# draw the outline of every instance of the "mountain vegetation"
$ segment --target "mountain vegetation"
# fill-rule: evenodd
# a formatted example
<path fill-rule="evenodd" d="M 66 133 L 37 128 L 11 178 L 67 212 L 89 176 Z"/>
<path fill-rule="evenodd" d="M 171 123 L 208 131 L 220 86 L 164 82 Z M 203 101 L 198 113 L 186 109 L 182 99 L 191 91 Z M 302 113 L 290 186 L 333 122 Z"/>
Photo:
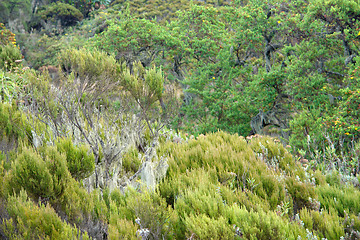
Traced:
<path fill-rule="evenodd" d="M 103 0 L 94 2 L 87 0 L 9 0 L 0 3 L 0 239 L 305 239 L 360 239 L 360 2 L 356 0 L 251 0 L 213 1 Z"/>

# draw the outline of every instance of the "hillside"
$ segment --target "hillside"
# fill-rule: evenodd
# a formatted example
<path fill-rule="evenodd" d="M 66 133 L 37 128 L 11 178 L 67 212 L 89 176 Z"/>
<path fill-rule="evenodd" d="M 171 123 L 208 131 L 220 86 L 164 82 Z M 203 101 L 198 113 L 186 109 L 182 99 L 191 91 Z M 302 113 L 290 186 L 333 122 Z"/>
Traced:
<path fill-rule="evenodd" d="M 360 87 L 359 82 L 360 4 L 356 0 L 264 1 L 170 1 L 144 0 L 128 1 L 13 0 L 0 3 L 0 183 L 0 239 L 310 239 L 360 239 Z"/>

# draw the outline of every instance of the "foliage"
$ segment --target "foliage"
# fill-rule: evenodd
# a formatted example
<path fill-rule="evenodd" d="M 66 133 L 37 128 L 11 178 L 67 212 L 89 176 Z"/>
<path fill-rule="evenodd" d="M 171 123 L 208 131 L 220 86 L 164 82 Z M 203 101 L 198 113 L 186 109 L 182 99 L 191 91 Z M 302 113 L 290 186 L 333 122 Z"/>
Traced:
<path fill-rule="evenodd" d="M 1 58 L 8 63 L 0 73 L 0 183 L 0 237 L 15 238 L 58 238 L 61 231 L 66 238 L 155 239 L 356 239 L 360 238 L 359 200 L 360 145 L 359 106 L 359 5 L 357 1 L 333 0 L 292 1 L 279 0 L 255 1 L 113 1 L 109 8 L 89 12 L 91 5 L 88 1 L 63 1 L 34 9 L 40 21 L 31 23 L 32 33 L 16 26 L 18 22 L 10 20 L 6 28 L 0 24 Z M 254 121 L 260 121 L 266 133 L 273 129 L 286 133 L 281 140 L 258 135 L 245 137 Z M 7 16 L 30 4 L 28 0 L 0 2 L 0 12 Z M 20 49 L 30 67 L 41 68 L 43 73 L 20 70 L 14 60 L 21 60 Z M 145 189 L 148 177 L 157 178 L 157 188 Z M 278 120 L 275 124 L 262 118 L 262 113 L 271 114 Z M 176 109 L 179 97 L 184 99 L 182 107 Z M 156 175 L 166 173 L 161 182 Z"/>
<path fill-rule="evenodd" d="M 40 149 L 41 155 L 35 152 L 31 149 L 24 148 L 14 161 L 12 168 L 14 169 L 13 176 L 11 180 L 13 189 L 18 192 L 23 187 L 33 198 L 50 199 L 60 198 L 64 193 L 66 185 L 69 180 L 69 173 L 66 164 L 65 157 L 58 152 L 55 147 L 45 147 Z"/>
<path fill-rule="evenodd" d="M 90 51 L 83 48 L 79 50 L 73 49 L 65 49 L 60 52 L 58 56 L 58 60 L 59 64 L 64 72 L 69 74 L 73 73 L 82 79 L 84 81 L 87 77 L 90 82 L 92 82 L 98 77 L 109 78 L 113 81 L 116 81 L 118 76 L 116 73 L 117 66 L 114 57 L 108 55 L 104 52 L 99 51 L 95 50 Z"/>
<path fill-rule="evenodd" d="M 2 140 L 7 139 L 9 140 L 14 139 L 17 141 L 21 140 L 25 142 L 31 134 L 31 127 L 27 123 L 25 114 L 18 109 L 17 106 L 12 105 L 9 103 L 4 102 L 0 102 L 0 120 L 1 138 Z"/>
<path fill-rule="evenodd" d="M 9 239 L 32 239 L 36 238 L 40 239 L 44 238 L 53 239 L 67 238 L 76 239 L 90 239 L 86 233 L 83 233 L 78 229 L 63 221 L 49 205 L 42 204 L 38 205 L 31 201 L 28 197 L 26 192 L 22 190 L 17 196 L 13 196 L 8 199 L 7 210 L 9 214 L 10 218 L 2 221 L 0 228 Z"/>
<path fill-rule="evenodd" d="M 84 145 L 76 146 L 72 143 L 71 139 L 60 139 L 56 144 L 57 148 L 59 152 L 65 154 L 66 157 L 67 167 L 73 178 L 78 180 L 83 179 L 91 175 L 95 168 L 95 161 L 94 154 L 90 153 L 90 149 Z"/>
<path fill-rule="evenodd" d="M 11 44 L 6 44 L 8 45 L 0 45 L 0 69 L 2 69 L 6 71 L 8 70 L 12 70 L 20 65 L 21 62 L 23 57 L 20 52 L 19 48 Z"/>
<path fill-rule="evenodd" d="M 37 14 L 44 20 L 47 21 L 53 21 L 60 20 L 63 27 L 64 26 L 72 26 L 83 19 L 83 15 L 78 9 L 71 5 L 59 2 L 57 2 L 50 5 L 47 5 L 44 9 L 40 9 Z"/>
<path fill-rule="evenodd" d="M 111 2 L 111 6 L 116 9 L 127 10 L 137 17 L 148 19 L 155 19 L 159 22 L 163 24 L 172 20 L 176 19 L 178 9 L 185 10 L 190 8 L 192 4 L 209 6 L 219 6 L 228 5 L 228 1 L 219 1 L 211 0 L 204 2 L 200 1 L 196 1 L 192 2 L 180 0 L 170 1 L 153 1 L 137 0 L 133 1 L 121 0 L 116 0 Z"/>
<path fill-rule="evenodd" d="M 147 111 L 154 102 L 159 100 L 162 98 L 164 77 L 162 71 L 158 70 L 154 67 L 151 69 L 147 70 L 142 67 L 141 63 L 137 62 L 133 65 L 132 72 L 127 68 L 123 74 L 122 81 L 122 86 L 124 86 L 127 91 L 129 91 L 137 103 L 139 104 L 143 111 Z"/>
<path fill-rule="evenodd" d="M 15 34 L 11 32 L 11 31 L 7 29 L 3 23 L 0 23 L 0 44 L 3 45 L 14 44 L 12 45 L 16 46 L 16 41 Z"/>

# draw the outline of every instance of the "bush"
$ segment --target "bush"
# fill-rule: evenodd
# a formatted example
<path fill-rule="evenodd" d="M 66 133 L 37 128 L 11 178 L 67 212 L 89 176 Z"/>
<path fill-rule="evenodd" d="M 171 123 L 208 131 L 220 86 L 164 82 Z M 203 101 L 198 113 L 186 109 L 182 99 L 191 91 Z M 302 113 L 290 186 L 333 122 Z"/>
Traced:
<path fill-rule="evenodd" d="M 117 67 L 116 61 L 114 57 L 110 56 L 104 52 L 99 51 L 95 49 L 90 51 L 83 48 L 79 50 L 73 49 L 69 49 L 61 51 L 58 57 L 58 61 L 62 70 L 66 73 L 73 73 L 84 81 L 86 79 L 92 83 L 96 80 L 104 79 L 108 78 L 112 80 L 112 82 L 118 80 Z"/>
<path fill-rule="evenodd" d="M 0 45 L 0 69 L 7 70 L 12 70 L 16 67 L 20 66 L 21 64 L 16 60 L 20 60 L 20 63 L 23 57 L 18 47 L 17 47 L 12 44 L 9 44 L 5 45 Z"/>
<path fill-rule="evenodd" d="M 84 145 L 76 146 L 72 143 L 71 139 L 61 139 L 56 142 L 57 150 L 62 153 L 66 156 L 67 166 L 69 171 L 74 178 L 78 180 L 83 179 L 91 175 L 95 168 L 95 156 L 91 153 L 89 148 Z"/>
<path fill-rule="evenodd" d="M 28 199 L 26 192 L 22 190 L 18 196 L 13 196 L 8 199 L 6 208 L 9 214 L 10 218 L 6 220 L 4 219 L 0 224 L 0 228 L 9 239 L 85 239 L 89 239 L 89 238 L 86 232 L 82 232 L 76 228 L 62 221 L 61 219 L 49 205 L 40 204 L 40 206 Z"/>
<path fill-rule="evenodd" d="M 13 183 L 12 187 L 18 192 L 23 188 L 27 191 L 29 195 L 35 199 L 39 198 L 45 200 L 53 199 L 61 197 L 64 193 L 68 181 L 70 176 L 66 166 L 66 161 L 64 155 L 62 155 L 53 147 L 44 147 L 40 149 L 41 156 L 32 149 L 27 148 L 23 148 L 21 153 L 16 158 L 12 166 L 13 172 L 11 182 Z"/>
<path fill-rule="evenodd" d="M 43 19 L 47 21 L 53 21 L 60 20 L 63 27 L 64 26 L 72 26 L 83 19 L 83 15 L 78 9 L 71 5 L 59 2 L 57 2 L 50 5 L 46 5 L 45 9 L 40 9 L 37 14 Z"/>

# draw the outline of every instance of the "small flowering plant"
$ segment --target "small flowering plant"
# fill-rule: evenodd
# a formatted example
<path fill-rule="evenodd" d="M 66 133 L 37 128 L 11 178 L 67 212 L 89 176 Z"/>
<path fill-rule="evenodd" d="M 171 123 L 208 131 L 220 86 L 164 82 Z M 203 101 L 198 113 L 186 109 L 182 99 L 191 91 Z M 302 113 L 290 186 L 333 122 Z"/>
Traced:
<path fill-rule="evenodd" d="M 353 90 L 345 89 L 340 91 L 343 97 L 340 103 L 338 108 L 333 115 L 328 117 L 324 118 L 323 124 L 324 128 L 331 132 L 336 139 L 343 138 L 347 142 L 359 139 L 360 137 L 360 90 Z"/>
<path fill-rule="evenodd" d="M 3 23 L 0 23 L 0 45 L 14 44 L 12 45 L 16 46 L 16 41 L 15 34 L 11 32 L 11 31 L 7 29 Z"/>

